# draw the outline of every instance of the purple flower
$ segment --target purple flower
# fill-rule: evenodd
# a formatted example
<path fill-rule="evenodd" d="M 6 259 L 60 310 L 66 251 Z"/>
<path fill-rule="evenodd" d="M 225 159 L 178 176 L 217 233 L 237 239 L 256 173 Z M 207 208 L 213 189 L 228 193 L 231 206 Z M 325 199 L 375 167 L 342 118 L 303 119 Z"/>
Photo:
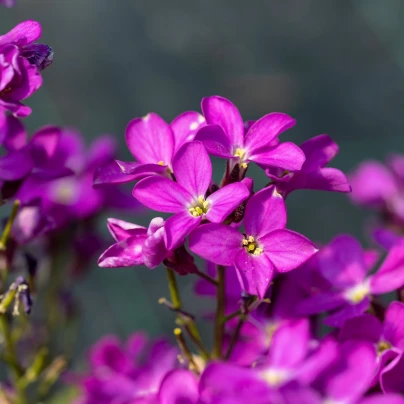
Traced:
<path fill-rule="evenodd" d="M 126 404 L 131 404 L 137 402 L 155 402 L 160 389 L 160 385 L 166 374 L 175 368 L 178 351 L 163 340 L 156 341 L 150 348 L 145 356 L 146 337 L 140 333 L 134 333 L 128 340 L 124 347 L 116 337 L 110 336 L 105 337 L 98 341 L 91 351 L 90 356 L 91 372 L 81 380 L 80 385 L 82 392 L 82 396 L 79 401 L 82 404 L 108 404 L 114 402 Z M 140 361 L 141 354 L 144 360 Z"/>
<path fill-rule="evenodd" d="M 32 43 L 41 37 L 41 28 L 39 23 L 34 21 L 25 21 L 17 26 L 6 34 L 0 37 L 0 106 L 10 111 L 15 115 L 21 117 L 27 116 L 31 113 L 31 109 L 20 102 L 34 93 L 42 84 L 42 79 L 40 71 L 51 63 L 53 56 L 52 50 L 48 46 Z"/>
<path fill-rule="evenodd" d="M 350 192 L 351 190 L 346 177 L 340 170 L 326 166 L 335 156 L 338 152 L 338 145 L 327 135 L 320 135 L 306 141 L 299 146 L 305 155 L 306 159 L 300 170 L 292 172 L 284 171 L 279 169 L 269 168 L 266 171 L 268 177 L 272 179 L 278 190 L 285 198 L 291 192 L 298 189 L 309 189 L 339 192 Z"/>
<path fill-rule="evenodd" d="M 199 130 L 194 140 L 202 141 L 210 154 L 227 159 L 231 159 L 245 169 L 250 161 L 260 165 L 276 167 L 286 170 L 300 170 L 304 161 L 304 154 L 295 144 L 288 142 L 277 145 L 277 136 L 286 130 L 294 126 L 295 120 L 283 113 L 273 113 L 266 115 L 251 125 L 245 135 L 245 125 L 237 108 L 227 99 L 217 96 L 213 96 L 202 99 L 202 110 L 208 125 Z"/>
<path fill-rule="evenodd" d="M 297 397 L 309 395 L 311 399 L 318 396 L 309 387 L 333 362 L 337 355 L 336 343 L 332 339 L 325 340 L 320 344 L 316 344 L 313 349 L 310 343 L 309 321 L 304 319 L 287 322 L 274 333 L 268 353 L 252 368 L 240 367 L 232 364 L 216 363 L 209 365 L 201 376 L 199 390 L 203 402 L 221 402 L 220 399 L 226 399 L 230 402 L 242 403 L 248 400 L 259 403 L 274 402 L 278 403 L 299 402 L 309 403 L 314 401 L 305 401 L 300 397 L 300 401 L 288 401 L 287 397 L 293 396 Z"/>
<path fill-rule="evenodd" d="M 171 404 L 176 403 L 197 404 L 199 403 L 198 378 L 191 372 L 184 369 L 177 369 L 167 374 L 161 384 L 158 399 L 159 404 Z"/>
<path fill-rule="evenodd" d="M 311 242 L 301 235 L 286 229 L 286 210 L 284 200 L 273 186 L 256 193 L 247 203 L 244 219 L 245 235 L 233 228 L 222 224 L 208 224 L 201 226 L 191 234 L 189 246 L 192 251 L 202 257 L 219 265 L 235 265 L 242 288 L 249 293 L 263 297 L 272 279 L 274 269 L 280 272 L 287 272 L 297 267 L 307 260 L 317 251 Z"/>
<path fill-rule="evenodd" d="M 16 0 L 0 0 L 0 5 L 2 5 L 8 8 L 11 8 L 15 6 L 16 2 Z"/>
<path fill-rule="evenodd" d="M 31 148 L 28 146 L 26 133 L 20 121 L 14 117 L 6 115 L 4 109 L 0 108 L 0 143 L 3 147 L 6 153 L 0 158 L 0 181 L 4 184 L 8 182 L 16 181 L 21 179 L 28 175 L 33 168 L 34 164 Z"/>
<path fill-rule="evenodd" d="M 191 255 L 183 247 L 172 251 L 166 249 L 164 240 L 165 230 L 165 223 L 162 218 L 158 217 L 151 220 L 148 229 L 138 225 L 115 219 L 108 219 L 108 230 L 117 242 L 107 249 L 100 257 L 98 261 L 98 266 L 112 268 L 144 265 L 150 269 L 157 267 L 160 263 L 164 261 L 165 265 L 182 275 L 192 272 L 195 272 L 196 268 Z"/>
<path fill-rule="evenodd" d="M 127 182 L 153 175 L 157 175 L 170 177 L 170 173 L 172 168 L 172 160 L 176 152 L 188 141 L 192 141 L 198 129 L 205 125 L 205 120 L 198 112 L 188 111 L 180 115 L 172 121 L 170 125 L 165 122 L 161 117 L 154 113 L 150 113 L 143 117 L 134 119 L 127 125 L 125 137 L 128 148 L 138 162 L 125 162 L 117 160 L 99 169 L 96 173 L 93 183 L 97 186 L 108 183 L 116 183 Z"/>
<path fill-rule="evenodd" d="M 249 196 L 249 191 L 243 183 L 235 183 L 226 186 L 205 197 L 212 179 L 212 166 L 206 150 L 201 142 L 191 142 L 183 145 L 174 157 L 172 165 L 176 182 L 167 178 L 154 176 L 143 179 L 135 186 L 133 194 L 141 203 L 150 208 L 159 212 L 176 213 L 167 220 L 165 226 L 165 241 L 167 249 L 174 249 L 183 243 L 186 236 L 205 219 L 215 223 L 220 223 Z"/>
<path fill-rule="evenodd" d="M 366 340 L 374 344 L 375 349 L 379 353 L 376 381 L 380 381 L 380 385 L 384 393 L 400 393 L 404 392 L 403 378 L 404 360 L 404 302 L 392 301 L 385 313 L 383 325 L 375 316 L 367 314 L 352 318 L 346 322 L 341 330 L 340 335 L 340 340 L 355 339 L 359 339 Z"/>
<path fill-rule="evenodd" d="M 369 307 L 371 295 L 388 293 L 397 289 L 404 285 L 404 274 L 402 267 L 404 260 L 404 244 L 402 240 L 392 248 L 376 273 L 368 276 L 368 272 L 374 264 L 377 258 L 374 254 L 367 254 L 363 251 L 359 242 L 351 236 L 345 235 L 339 235 L 317 254 L 318 272 L 329 282 L 328 287 L 300 303 L 298 310 L 301 314 L 313 314 L 331 310 L 337 310 L 325 319 L 325 323 L 331 326 L 341 327 L 347 319 L 364 313 Z"/>

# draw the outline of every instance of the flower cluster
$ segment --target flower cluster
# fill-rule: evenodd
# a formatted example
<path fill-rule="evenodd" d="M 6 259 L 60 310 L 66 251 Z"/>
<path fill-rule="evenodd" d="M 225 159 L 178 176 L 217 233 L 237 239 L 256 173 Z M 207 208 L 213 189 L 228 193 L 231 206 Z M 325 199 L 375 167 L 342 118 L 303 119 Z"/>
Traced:
<path fill-rule="evenodd" d="M 98 170 L 94 180 L 97 188 L 109 183 L 136 181 L 132 195 L 148 209 L 172 215 L 167 218 L 155 217 L 147 228 L 117 219 L 108 219 L 108 227 L 116 242 L 100 256 L 99 265 L 103 267 L 125 267 L 143 265 L 153 270 L 162 262 L 167 270 L 172 301 L 163 298 L 159 301 L 176 313 L 178 326 L 174 331 L 179 347 L 179 359 L 168 366 L 162 354 L 162 374 L 148 380 L 148 387 L 136 381 L 139 373 L 128 375 L 127 361 L 136 367 L 129 351 L 115 348 L 102 372 L 96 365 L 82 383 L 82 403 L 111 402 L 211 403 L 222 402 L 242 403 L 248 400 L 259 403 L 403 403 L 401 396 L 404 380 L 400 373 L 402 352 L 401 317 L 404 313 L 404 303 L 396 300 L 387 306 L 376 297 L 400 290 L 404 285 L 404 243 L 398 239 L 374 273 L 369 274 L 381 256 L 376 250 L 364 250 L 356 239 L 347 235 L 339 235 L 319 250 L 305 237 L 286 228 L 287 216 L 285 200 L 292 191 L 305 188 L 349 193 L 351 188 L 343 172 L 326 166 L 339 149 L 328 135 L 320 135 L 305 142 L 299 147 L 292 143 L 281 143 L 278 136 L 295 124 L 287 114 L 271 113 L 254 122 L 244 123 L 236 107 L 224 98 L 215 96 L 202 99 L 202 115 L 187 111 L 168 124 L 155 114 L 135 119 L 127 126 L 126 141 L 137 162 L 116 161 Z M 174 274 L 200 276 L 194 287 L 198 295 L 216 298 L 216 313 L 205 313 L 205 320 L 214 322 L 213 350 L 205 346 L 194 315 L 185 310 Z M 255 191 L 253 179 L 247 176 L 250 163 L 256 163 L 269 177 L 268 186 Z M 226 169 L 219 185 L 213 181 L 212 165 L 209 155 L 226 159 Z M 194 255 L 206 260 L 206 271 L 198 268 Z M 100 384 L 88 385 L 88 380 L 99 380 L 100 374 L 109 376 Z M 187 346 L 191 340 L 195 346 L 196 354 Z M 146 368 L 156 365 L 151 361 L 146 361 Z M 325 333 L 323 324 L 333 328 Z"/>
<path fill-rule="evenodd" d="M 11 213 L 0 236 L 0 331 L 2 335 L 0 344 L 1 358 L 9 365 L 12 376 L 0 384 L 1 393 L 12 383 L 13 388 L 0 397 L 8 402 L 26 402 L 26 391 L 31 384 L 38 383 L 39 401 L 46 397 L 53 384 L 66 366 L 66 357 L 55 356 L 61 352 L 54 337 L 60 328 L 68 327 L 77 320 L 76 304 L 72 296 L 71 288 L 72 280 L 88 267 L 89 262 L 105 243 L 96 231 L 97 217 L 108 208 L 136 210 L 139 204 L 130 194 L 116 188 L 112 195 L 110 188 L 96 189 L 92 187 L 94 173 L 98 167 L 113 161 L 116 149 L 114 139 L 107 135 L 99 137 L 89 148 L 85 147 L 81 134 L 72 129 L 48 125 L 41 128 L 29 137 L 21 119 L 32 111 L 20 102 L 28 97 L 41 86 L 42 80 L 40 72 L 51 63 L 53 53 L 50 47 L 33 42 L 40 37 L 41 28 L 38 22 L 25 21 L 0 38 L 0 144 L 2 151 L 0 158 L 0 195 L 1 205 L 12 205 Z M 53 375 L 54 381 L 42 380 L 48 373 Z M 34 317 L 29 324 L 27 314 Z"/>

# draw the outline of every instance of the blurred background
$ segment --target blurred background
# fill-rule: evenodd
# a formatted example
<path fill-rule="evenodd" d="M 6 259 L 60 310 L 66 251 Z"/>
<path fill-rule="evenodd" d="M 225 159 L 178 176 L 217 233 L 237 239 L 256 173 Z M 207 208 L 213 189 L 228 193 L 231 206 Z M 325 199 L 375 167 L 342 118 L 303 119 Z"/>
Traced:
<path fill-rule="evenodd" d="M 404 3 L 399 0 L 384 2 L 377 0 L 284 0 L 280 1 L 206 0 L 202 2 L 185 0 L 19 0 L 15 9 L 0 9 L 1 32 L 5 33 L 19 22 L 28 19 L 39 20 L 43 28 L 42 42 L 51 45 L 55 52 L 54 64 L 44 74 L 44 86 L 28 102 L 35 112 L 25 121 L 31 130 L 48 123 L 75 127 L 81 131 L 89 144 L 101 133 L 113 133 L 120 146 L 119 158 L 131 160 L 124 142 L 124 128 L 130 120 L 153 110 L 169 121 L 185 110 L 198 110 L 202 96 L 217 94 L 231 99 L 239 108 L 245 119 L 255 119 L 271 111 L 286 112 L 297 119 L 297 126 L 281 137 L 299 143 L 320 133 L 328 133 L 341 147 L 333 166 L 349 171 L 365 158 L 383 159 L 389 152 L 404 152 L 403 117 L 404 93 Z M 94 261 L 93 267 L 77 286 L 76 294 L 82 305 L 83 318 L 75 357 L 81 358 L 84 350 L 101 335 L 111 332 L 123 337 L 138 329 L 145 329 L 153 336 L 163 333 L 171 334 L 173 316 L 157 303 L 157 298 L 168 295 L 163 268 L 150 271 L 141 267 L 133 269 L 99 269 Z M 367 213 L 351 205 L 346 196 L 309 191 L 298 191 L 289 198 L 289 227 L 318 242 L 327 242 L 338 233 L 352 233 L 366 242 L 364 227 Z M 192 298 L 192 278 L 182 279 L 189 309 L 206 310 L 205 301 Z M 145 224 L 148 218 L 115 213 L 110 215 Z M 218 170 L 222 170 L 223 162 L 218 162 Z M 99 225 L 105 232 L 105 220 Z"/>

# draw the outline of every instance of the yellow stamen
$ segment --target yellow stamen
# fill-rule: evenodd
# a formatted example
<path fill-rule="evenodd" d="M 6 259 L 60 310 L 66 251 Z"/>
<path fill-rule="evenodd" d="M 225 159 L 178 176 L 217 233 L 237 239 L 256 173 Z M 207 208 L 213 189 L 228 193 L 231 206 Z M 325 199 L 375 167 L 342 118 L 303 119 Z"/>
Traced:
<path fill-rule="evenodd" d="M 260 255 L 263 251 L 263 249 L 259 247 L 253 236 L 248 236 L 242 240 L 242 244 L 246 249 L 248 253 L 255 255 Z"/>
<path fill-rule="evenodd" d="M 345 293 L 345 297 L 352 303 L 356 304 L 360 302 L 370 293 L 369 286 L 367 283 L 362 283 L 364 284 L 359 284 L 350 289 Z"/>
<path fill-rule="evenodd" d="M 162 161 L 159 161 L 157 164 L 161 166 L 164 166 L 166 164 Z"/>
<path fill-rule="evenodd" d="M 204 214 L 206 214 L 209 208 L 209 202 L 205 200 L 203 196 L 199 196 L 196 202 L 193 206 L 188 209 L 192 216 L 197 217 L 201 216 Z"/>
<path fill-rule="evenodd" d="M 378 354 L 380 354 L 386 350 L 392 348 L 392 346 L 389 342 L 385 341 L 380 341 L 377 346 L 377 350 Z"/>

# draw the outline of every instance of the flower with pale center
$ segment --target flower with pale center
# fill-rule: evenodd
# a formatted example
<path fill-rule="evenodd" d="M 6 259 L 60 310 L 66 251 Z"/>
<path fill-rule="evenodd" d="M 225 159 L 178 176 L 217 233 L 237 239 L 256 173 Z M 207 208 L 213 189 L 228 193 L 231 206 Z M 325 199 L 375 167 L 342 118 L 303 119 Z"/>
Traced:
<path fill-rule="evenodd" d="M 263 252 L 263 248 L 258 247 L 258 243 L 256 241 L 253 236 L 246 236 L 242 241 L 242 243 L 246 250 L 249 254 L 258 255 L 259 255 Z"/>
<path fill-rule="evenodd" d="M 364 282 L 364 283 L 359 284 L 349 289 L 345 292 L 345 298 L 351 302 L 355 304 L 356 304 L 362 301 L 365 297 L 369 295 L 370 291 L 370 290 L 368 282 Z"/>

